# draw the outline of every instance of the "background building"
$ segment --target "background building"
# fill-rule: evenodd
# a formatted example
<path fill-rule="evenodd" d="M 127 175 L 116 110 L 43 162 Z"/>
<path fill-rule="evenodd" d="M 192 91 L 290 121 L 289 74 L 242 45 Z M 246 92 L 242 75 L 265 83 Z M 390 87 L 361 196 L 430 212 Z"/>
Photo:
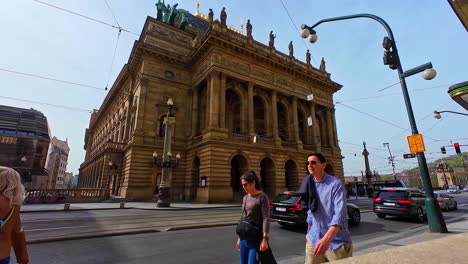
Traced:
<path fill-rule="evenodd" d="M 164 106 L 169 98 L 173 99 L 176 109 L 172 148 L 174 153 L 181 153 L 182 157 L 179 166 L 171 171 L 172 199 L 195 200 L 202 202 L 237 201 L 243 196 L 239 176 L 247 170 L 253 170 L 260 176 L 264 190 L 271 197 L 280 191 L 297 189 L 306 173 L 304 163 L 308 154 L 312 152 L 323 152 L 334 169 L 336 176 L 343 177 L 342 158 L 338 143 L 334 113 L 333 96 L 342 86 L 331 80 L 323 62 L 319 70 L 294 58 L 292 47 L 288 56 L 276 50 L 273 43 L 267 46 L 215 20 L 211 25 L 209 19 L 200 14 L 194 16 L 181 9 L 178 16 L 166 23 L 154 18 L 148 17 L 139 39 L 134 46 L 128 62 L 123 68 L 100 108 L 92 114 L 85 138 L 86 158 L 80 169 L 79 188 L 109 188 L 112 195 L 135 200 L 152 199 L 156 193 L 161 171 L 153 165 L 152 155 L 154 151 L 162 154 L 164 134 L 163 121 L 167 111 Z M 306 100 L 309 94 L 313 94 L 313 101 Z M 307 123 L 310 116 L 311 126 Z"/>
<path fill-rule="evenodd" d="M 26 109 L 0 105 L 0 166 L 4 166 L 12 168 L 16 170 L 21 174 L 23 182 L 27 188 L 37 188 L 41 181 L 47 178 L 48 173 L 45 169 L 45 166 L 50 139 L 48 129 L 47 118 L 39 111 L 32 109 Z"/>
<path fill-rule="evenodd" d="M 70 150 L 67 141 L 62 141 L 55 137 L 53 137 L 50 142 L 49 153 L 47 163 L 47 170 L 49 171 L 49 175 L 47 185 L 47 189 L 62 189 L 66 188 L 65 180 L 68 161 L 68 155 Z"/>

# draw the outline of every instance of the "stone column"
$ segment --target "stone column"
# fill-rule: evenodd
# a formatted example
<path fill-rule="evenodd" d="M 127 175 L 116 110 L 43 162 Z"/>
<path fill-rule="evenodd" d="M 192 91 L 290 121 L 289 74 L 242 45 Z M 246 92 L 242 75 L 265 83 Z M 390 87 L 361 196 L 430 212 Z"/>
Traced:
<path fill-rule="evenodd" d="M 207 95 L 207 129 L 210 130 L 219 126 L 219 95 L 220 77 L 220 73 L 215 71 L 210 73 L 209 80 Z"/>
<path fill-rule="evenodd" d="M 314 102 L 310 102 L 309 104 L 310 110 L 310 114 L 312 118 L 312 125 L 311 129 L 312 143 L 315 147 L 318 147 L 319 140 L 317 131 L 318 127 L 318 121 L 316 117 L 315 108 L 315 104 Z"/>
<path fill-rule="evenodd" d="M 334 146 L 338 148 L 339 147 L 338 140 L 336 124 L 335 113 L 335 109 L 333 109 L 335 108 L 331 109 L 332 122 L 333 126 L 334 136 L 335 141 L 334 142 Z"/>
<path fill-rule="evenodd" d="M 198 88 L 194 87 L 193 89 L 192 100 L 192 115 L 191 132 L 191 136 L 194 137 L 197 135 L 198 126 L 199 122 L 198 111 L 198 97 L 199 91 L 198 93 Z"/>
<path fill-rule="evenodd" d="M 332 120 L 331 109 L 329 108 L 325 111 L 326 117 L 327 127 L 328 141 L 329 147 L 333 147 L 334 145 L 334 134 Z"/>
<path fill-rule="evenodd" d="M 219 106 L 219 127 L 222 128 L 226 128 L 225 116 L 226 104 L 226 75 L 222 73 L 220 73 L 220 83 Z"/>
<path fill-rule="evenodd" d="M 292 101 L 292 105 L 293 123 L 294 139 L 298 144 L 303 143 L 300 141 L 299 132 L 299 127 L 297 109 L 297 97 L 293 97 Z"/>
<path fill-rule="evenodd" d="M 276 145 L 281 145 L 281 140 L 279 136 L 278 125 L 278 121 L 277 102 L 277 93 L 274 89 L 274 91 L 272 91 L 272 98 L 271 103 L 272 109 L 271 114 L 272 112 L 273 131 L 273 135 Z"/>
<path fill-rule="evenodd" d="M 254 84 L 250 82 L 248 84 L 248 99 L 247 97 L 248 105 L 248 129 L 249 135 L 256 135 L 255 131 L 254 118 L 254 99 L 253 92 Z"/>

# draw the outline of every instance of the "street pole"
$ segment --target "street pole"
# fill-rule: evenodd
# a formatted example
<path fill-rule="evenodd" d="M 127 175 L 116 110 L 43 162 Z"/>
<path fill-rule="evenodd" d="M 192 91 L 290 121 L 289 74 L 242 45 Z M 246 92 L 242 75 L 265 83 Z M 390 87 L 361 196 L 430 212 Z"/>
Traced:
<path fill-rule="evenodd" d="M 390 143 L 383 143 L 384 148 L 386 146 L 387 146 L 390 156 L 389 155 L 389 160 L 391 163 L 393 171 L 393 174 L 395 182 L 397 181 L 395 170 L 394 157 L 394 155 L 393 157 L 390 149 L 389 144 Z"/>
<path fill-rule="evenodd" d="M 359 18 L 370 18 L 380 23 L 384 27 L 387 32 L 396 62 L 396 67 L 398 74 L 406 107 L 411 129 L 413 135 L 419 134 L 416 123 L 406 83 L 405 78 L 415 74 L 432 68 L 432 64 L 428 63 L 403 72 L 398 52 L 392 31 L 388 24 L 380 17 L 370 14 L 355 14 L 357 15 L 344 16 L 332 18 L 324 19 L 309 27 L 305 25 L 302 26 L 303 32 L 302 36 L 304 37 L 304 31 L 308 29 L 309 35 L 312 33 L 311 42 L 315 42 L 317 40 L 314 28 L 322 23 L 343 20 Z M 430 181 L 428 168 L 424 152 L 417 152 L 416 155 L 418 160 L 419 168 L 425 191 L 426 198 L 425 200 L 429 230 L 433 232 L 447 233 L 448 231 L 438 203 L 434 197 L 433 189 Z M 432 78 L 436 75 L 432 73 Z"/>
<path fill-rule="evenodd" d="M 367 179 L 368 182 L 367 187 L 367 196 L 370 198 L 372 198 L 373 193 L 372 182 L 372 174 L 370 170 L 370 167 L 368 157 L 369 153 L 366 148 L 366 144 L 367 143 L 363 142 L 364 149 L 362 154 L 363 154 L 365 162 L 365 175 Z"/>

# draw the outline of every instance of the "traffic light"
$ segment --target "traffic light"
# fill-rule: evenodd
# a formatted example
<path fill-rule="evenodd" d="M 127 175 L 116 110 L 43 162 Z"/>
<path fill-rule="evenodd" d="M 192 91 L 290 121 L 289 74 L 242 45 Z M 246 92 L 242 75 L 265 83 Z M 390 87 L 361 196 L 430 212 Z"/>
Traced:
<path fill-rule="evenodd" d="M 384 39 L 382 45 L 385 50 L 384 52 L 383 61 L 384 65 L 389 65 L 389 68 L 393 70 L 397 69 L 397 58 L 395 53 L 393 49 L 393 41 L 388 38 L 389 37 L 384 37 Z"/>
<path fill-rule="evenodd" d="M 454 143 L 454 147 L 457 154 L 461 154 L 460 146 L 459 143 Z"/>
<path fill-rule="evenodd" d="M 441 152 L 442 154 L 446 154 L 446 150 L 445 147 L 441 147 Z"/>

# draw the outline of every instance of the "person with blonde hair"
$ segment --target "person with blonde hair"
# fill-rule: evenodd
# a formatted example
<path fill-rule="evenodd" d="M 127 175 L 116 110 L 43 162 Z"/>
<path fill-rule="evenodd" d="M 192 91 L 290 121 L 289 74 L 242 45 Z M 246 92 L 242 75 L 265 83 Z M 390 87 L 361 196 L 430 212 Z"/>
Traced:
<path fill-rule="evenodd" d="M 11 248 L 13 247 L 18 264 L 28 264 L 29 260 L 24 231 L 21 227 L 20 212 L 20 207 L 24 199 L 24 190 L 19 173 L 10 168 L 0 167 L 0 264 L 8 264 L 10 261 L 10 256 Z"/>

